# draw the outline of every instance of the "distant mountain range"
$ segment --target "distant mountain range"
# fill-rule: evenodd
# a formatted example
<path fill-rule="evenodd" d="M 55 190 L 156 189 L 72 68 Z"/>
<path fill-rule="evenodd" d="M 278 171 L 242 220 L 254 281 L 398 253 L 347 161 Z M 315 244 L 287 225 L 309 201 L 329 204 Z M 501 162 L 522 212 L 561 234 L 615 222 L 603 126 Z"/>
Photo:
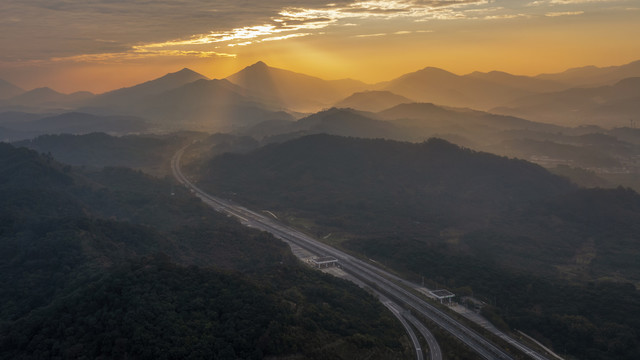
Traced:
<path fill-rule="evenodd" d="M 474 78 L 512 88 L 519 89 L 530 92 L 545 92 L 562 90 L 568 87 L 566 84 L 552 80 L 541 79 L 536 77 L 523 76 L 519 75 L 513 75 L 505 72 L 497 71 L 485 72 L 474 72 L 464 76 L 467 78 Z"/>
<path fill-rule="evenodd" d="M 138 85 L 99 95 L 88 104 L 87 111 L 97 111 L 105 113 L 124 113 L 143 117 L 159 127 L 173 130 L 187 128 L 209 131 L 227 131 L 235 127 L 251 125 L 261 121 L 276 119 L 281 120 L 292 120 L 291 116 L 251 97 L 247 90 L 226 80 L 211 80 L 188 69 L 184 69 L 178 72 Z"/>
<path fill-rule="evenodd" d="M 467 146 L 479 148 L 482 144 L 497 142 L 502 132 L 515 130 L 528 131 L 556 132 L 566 130 L 561 127 L 549 124 L 533 122 L 519 118 L 466 109 L 443 107 L 428 103 L 405 103 L 376 113 L 343 108 L 334 108 L 316 113 L 294 122 L 266 122 L 238 131 L 239 134 L 252 136 L 258 138 L 269 138 L 269 142 L 277 142 L 306 135 L 323 133 L 335 135 L 368 138 L 382 138 L 414 142 L 422 141 L 434 136 L 455 139 Z"/>
<path fill-rule="evenodd" d="M 548 80 L 569 85 L 569 87 L 593 87 L 605 85 L 611 85 L 625 78 L 636 77 L 640 77 L 640 60 L 638 60 L 624 65 L 604 67 L 588 66 L 569 69 L 563 72 L 554 74 L 543 74 L 536 76 L 537 79 Z"/>
<path fill-rule="evenodd" d="M 612 85 L 587 88 L 573 88 L 563 91 L 533 95 L 519 99 L 509 103 L 505 106 L 492 109 L 493 112 L 522 117 L 538 121 L 558 123 L 569 126 L 578 126 L 584 124 L 595 124 L 605 127 L 635 126 L 635 122 L 640 122 L 640 77 L 633 77 L 621 80 Z"/>
<path fill-rule="evenodd" d="M 145 82 L 141 84 L 108 92 L 97 96 L 86 104 L 86 106 L 101 107 L 112 107 L 121 108 L 134 107 L 140 102 L 148 98 L 193 82 L 203 79 L 207 79 L 206 77 L 189 69 L 185 68 L 177 72 L 168 74 L 157 79 Z"/>
<path fill-rule="evenodd" d="M 10 98 L 18 95 L 24 92 L 24 89 L 21 88 L 11 83 L 4 80 L 0 79 L 0 100 Z"/>
<path fill-rule="evenodd" d="M 94 95 L 90 92 L 82 91 L 69 94 L 64 94 L 47 87 L 43 87 L 27 91 L 6 99 L 0 101 L 0 107 L 6 110 L 35 110 L 39 111 L 64 110 L 70 110 L 82 105 L 84 101 L 91 99 Z"/>
<path fill-rule="evenodd" d="M 402 76 L 387 83 L 378 85 L 382 89 L 423 102 L 429 102 L 449 106 L 468 107 L 480 109 L 487 109 L 533 93 L 521 88 L 504 85 L 473 76 L 460 76 L 437 68 L 427 67 L 427 68 Z"/>
<path fill-rule="evenodd" d="M 371 90 L 367 91 L 354 93 L 348 97 L 335 104 L 334 106 L 340 108 L 351 108 L 357 110 L 376 112 L 384 110 L 400 104 L 416 102 L 406 97 L 395 94 L 389 91 L 376 91 Z"/>
<path fill-rule="evenodd" d="M 147 122 L 143 119 L 131 116 L 105 116 L 76 112 L 53 115 L 45 115 L 22 113 L 9 113 L 5 116 L 0 113 L 0 141 L 15 141 L 33 137 L 42 134 L 58 134 L 62 133 L 71 134 L 85 134 L 95 132 L 103 132 L 115 134 L 122 134 L 135 133 L 145 131 L 149 128 Z"/>
<path fill-rule="evenodd" d="M 148 99 L 140 104 L 140 115 L 163 124 L 162 125 L 178 129 L 185 127 L 211 131 L 228 131 L 234 128 L 250 125 L 269 120 L 293 120 L 292 116 L 286 112 L 269 107 L 243 94 L 245 90 L 226 80 L 198 80 L 198 81 L 184 85 Z"/>
<path fill-rule="evenodd" d="M 459 75 L 438 68 L 428 67 L 379 84 L 366 84 L 352 79 L 328 80 L 269 66 L 260 61 L 222 80 L 212 80 L 187 68 L 147 82 L 97 95 L 86 92 L 63 94 L 49 88 L 42 88 L 25 91 L 5 81 L 0 82 L 0 111 L 63 113 L 73 111 L 102 115 L 128 115 L 144 118 L 156 128 L 170 130 L 187 128 L 209 131 L 227 131 L 254 125 L 266 121 L 291 121 L 331 107 L 342 107 L 371 112 L 379 112 L 401 104 L 417 102 L 460 108 L 468 108 L 487 111 L 566 126 L 593 124 L 610 127 L 633 124 L 637 113 L 640 95 L 637 77 L 640 77 L 640 60 L 626 65 L 603 68 L 591 67 L 572 69 L 556 74 L 543 74 L 535 77 L 514 75 L 497 71 Z"/>

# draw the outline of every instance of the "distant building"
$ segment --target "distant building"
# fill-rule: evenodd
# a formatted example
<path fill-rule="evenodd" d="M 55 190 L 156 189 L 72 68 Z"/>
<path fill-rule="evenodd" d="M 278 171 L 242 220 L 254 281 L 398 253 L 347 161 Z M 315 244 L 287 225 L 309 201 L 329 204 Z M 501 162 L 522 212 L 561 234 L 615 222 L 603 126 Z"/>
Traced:
<path fill-rule="evenodd" d="M 321 268 L 326 268 L 335 266 L 338 264 L 338 260 L 336 258 L 329 256 L 323 256 L 321 257 L 315 257 L 311 259 L 311 263 L 316 267 L 320 269 Z"/>
<path fill-rule="evenodd" d="M 440 289 L 442 290 L 434 290 L 429 292 L 434 298 L 438 300 L 442 303 L 446 300 L 448 300 L 448 304 L 451 304 L 451 299 L 456 295 L 445 289 Z"/>

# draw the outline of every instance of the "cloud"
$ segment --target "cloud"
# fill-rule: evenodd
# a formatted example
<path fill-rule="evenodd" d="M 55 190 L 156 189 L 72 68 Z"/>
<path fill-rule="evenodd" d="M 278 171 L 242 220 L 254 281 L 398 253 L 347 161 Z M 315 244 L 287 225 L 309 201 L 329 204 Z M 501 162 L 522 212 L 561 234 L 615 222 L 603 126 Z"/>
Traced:
<path fill-rule="evenodd" d="M 335 3 L 313 7 L 283 7 L 274 15 L 261 24 L 232 28 L 228 30 L 214 30 L 181 38 L 156 42 L 149 42 L 131 47 L 135 50 L 171 50 L 184 49 L 221 44 L 232 47 L 239 46 L 245 46 L 265 41 L 274 41 L 285 40 L 298 37 L 314 35 L 314 32 L 342 22 L 347 26 L 353 23 L 345 21 L 354 21 L 373 18 L 384 19 L 390 19 L 402 17 L 422 20 L 426 18 L 435 19 L 456 18 L 456 14 L 451 14 L 455 9 L 474 4 L 484 4 L 487 0 L 437 1 L 411 0 L 368 0 L 362 1 Z M 444 16 L 446 9 L 448 15 Z"/>
<path fill-rule="evenodd" d="M 50 62 L 80 62 L 103 63 L 113 63 L 143 59 L 151 57 L 194 57 L 204 58 L 221 57 L 229 57 L 234 58 L 238 55 L 212 51 L 194 51 L 172 50 L 163 50 L 153 51 L 138 49 L 131 51 L 116 53 L 86 54 L 64 57 L 54 57 L 47 60 Z"/>
<path fill-rule="evenodd" d="M 310 33 L 298 33 L 294 34 L 291 34 L 282 36 L 265 38 L 260 41 L 262 42 L 275 41 L 284 40 L 292 38 L 308 36 L 312 34 Z"/>
<path fill-rule="evenodd" d="M 1 0 L 0 5 L 0 61 L 14 61 L 75 59 L 72 61 L 101 61 L 113 54 L 114 58 L 123 59 L 150 56 L 203 56 L 234 55 L 218 51 L 236 46 L 245 46 L 266 41 L 284 41 L 294 38 L 314 36 L 333 26 L 347 27 L 366 23 L 369 27 L 362 32 L 381 33 L 381 29 L 375 24 L 388 24 L 392 20 L 415 22 L 455 20 L 499 20 L 531 16 L 524 10 L 530 6 L 553 6 L 589 3 L 612 3 L 612 0 L 541 0 L 533 2 L 526 0 L 336 0 L 329 4 L 321 0 L 130 0 Z M 572 8 L 561 12 L 544 9 L 540 15 L 559 16 L 578 12 Z M 389 34 L 395 31 L 385 29 Z"/>
<path fill-rule="evenodd" d="M 443 9 L 453 9 L 475 4 L 485 4 L 487 0 L 428 1 L 420 0 L 370 0 L 366 1 L 358 1 L 340 6 L 334 2 L 323 7 L 308 8 L 302 7 L 287 7 L 278 12 L 277 16 L 272 17 L 269 23 L 234 29 L 230 31 L 212 32 L 195 36 L 190 39 L 173 41 L 146 45 L 150 47 L 156 47 L 180 45 L 189 45 L 233 41 L 237 40 L 254 39 L 277 33 L 316 30 L 322 29 L 346 20 L 351 21 L 359 19 L 377 18 L 387 20 L 401 17 L 419 19 L 443 19 Z M 287 39 L 293 36 L 279 36 L 278 39 Z M 352 22 L 347 22 L 342 26 L 354 26 Z M 457 16 L 453 15 L 445 18 L 454 18 Z M 305 36 L 312 34 L 306 32 Z"/>
<path fill-rule="evenodd" d="M 570 16 L 580 15 L 584 14 L 584 11 L 566 11 L 564 12 L 550 12 L 545 14 L 545 16 L 550 17 Z"/>
<path fill-rule="evenodd" d="M 620 2 L 620 0 L 549 0 L 548 3 L 553 4 L 574 4 L 593 3 L 609 3 Z"/>
<path fill-rule="evenodd" d="M 488 20 L 497 20 L 506 19 L 525 18 L 529 18 L 532 16 L 528 14 L 501 14 L 499 15 L 488 15 L 484 17 L 483 18 L 483 19 Z"/>
<path fill-rule="evenodd" d="M 537 0 L 529 3 L 528 6 L 555 5 L 563 5 L 586 4 L 595 4 L 599 3 L 604 4 L 610 3 L 609 4 L 629 2 L 624 0 Z"/>
<path fill-rule="evenodd" d="M 159 44 L 174 40 L 191 39 L 199 34 L 230 31 L 250 27 L 254 24 L 268 24 L 282 9 L 292 5 L 315 7 L 324 6 L 324 0 L 218 0 L 214 2 L 207 0 L 138 0 L 134 1 L 110 0 L 1 0 L 0 5 L 0 55 L 0 60 L 11 61 L 42 60 L 88 54 L 120 53 L 128 51 L 135 52 L 134 47 L 149 44 Z M 341 6 L 350 1 L 342 1 L 335 4 Z M 99 43 L 93 39 L 103 39 Z M 202 51 L 215 49 L 197 49 Z"/>
<path fill-rule="evenodd" d="M 354 36 L 360 38 L 373 37 L 378 37 L 385 36 L 388 34 L 384 33 L 377 33 L 373 34 L 366 34 L 356 35 Z"/>

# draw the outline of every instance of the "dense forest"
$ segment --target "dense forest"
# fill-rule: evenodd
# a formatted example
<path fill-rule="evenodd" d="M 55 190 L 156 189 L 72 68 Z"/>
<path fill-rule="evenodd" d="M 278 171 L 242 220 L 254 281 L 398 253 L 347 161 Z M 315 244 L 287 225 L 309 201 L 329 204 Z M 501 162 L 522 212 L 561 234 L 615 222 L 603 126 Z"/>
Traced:
<path fill-rule="evenodd" d="M 15 146 L 26 147 L 42 153 L 49 154 L 57 160 L 69 165 L 90 167 L 96 169 L 100 169 L 106 166 L 116 166 L 141 169 L 148 173 L 161 176 L 167 173 L 166 159 L 181 147 L 198 138 L 204 138 L 206 134 L 194 132 L 179 132 L 166 135 L 155 135 L 149 134 L 141 135 L 113 136 L 102 133 L 93 133 L 82 135 L 63 134 L 55 135 L 42 135 L 32 139 L 15 142 Z"/>
<path fill-rule="evenodd" d="M 636 260 L 640 252 L 637 236 L 640 230 L 640 195 L 629 189 L 582 189 L 534 164 L 465 149 L 438 139 L 416 144 L 315 135 L 280 144 L 270 145 L 246 154 L 228 154 L 194 163 L 188 170 L 200 176 L 200 185 L 212 192 L 258 208 L 274 211 L 282 218 L 336 245 L 365 255 L 418 279 L 423 275 L 435 286 L 443 286 L 484 299 L 493 306 L 485 308 L 489 316 L 515 328 L 534 334 L 559 352 L 586 359 L 632 359 L 640 357 L 640 317 L 640 293 L 633 284 L 640 284 L 640 267 Z"/>
<path fill-rule="evenodd" d="M 392 315 L 370 294 L 350 283 L 299 265 L 286 245 L 267 234 L 245 228 L 235 221 L 208 208 L 186 190 L 165 179 L 158 179 L 137 171 L 124 168 L 78 169 L 57 162 L 50 156 L 0 143 L 0 341 L 0 359 L 70 358 L 210 359 L 301 357 L 310 358 L 401 358 L 405 356 L 406 342 L 403 330 Z"/>

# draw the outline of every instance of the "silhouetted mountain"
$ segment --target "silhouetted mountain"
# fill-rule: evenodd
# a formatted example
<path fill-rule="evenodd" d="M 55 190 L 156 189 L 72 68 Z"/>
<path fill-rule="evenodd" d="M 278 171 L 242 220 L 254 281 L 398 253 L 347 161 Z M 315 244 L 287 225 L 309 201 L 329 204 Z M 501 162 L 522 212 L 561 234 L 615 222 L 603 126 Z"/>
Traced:
<path fill-rule="evenodd" d="M 293 133 L 299 136 L 313 134 L 327 134 L 351 137 L 370 138 L 385 138 L 394 139 L 403 138 L 407 135 L 401 129 L 388 122 L 375 119 L 368 117 L 366 113 L 362 113 L 349 109 L 341 109 L 333 108 L 328 110 L 320 112 L 299 120 L 292 124 L 288 132 Z"/>
<path fill-rule="evenodd" d="M 159 78 L 152 80 L 130 87 L 123 88 L 98 95 L 91 101 L 86 105 L 92 107 L 123 108 L 134 107 L 141 101 L 145 99 L 182 86 L 195 81 L 208 78 L 187 68 L 185 68 L 177 72 L 167 74 Z"/>
<path fill-rule="evenodd" d="M 35 136 L 39 135 L 39 132 L 33 132 L 21 131 L 7 128 L 0 126 L 0 142 L 11 142 L 18 141 L 35 137 Z"/>
<path fill-rule="evenodd" d="M 0 106 L 6 109 L 32 109 L 37 110 L 56 109 L 60 108 L 65 109 L 73 108 L 94 96 L 92 93 L 83 91 L 70 94 L 64 94 L 47 87 L 43 87 L 21 93 L 21 94 L 0 102 Z"/>
<path fill-rule="evenodd" d="M 205 136 L 192 133 L 178 133 L 167 135 L 143 135 L 111 136 L 104 133 L 91 133 L 84 135 L 73 135 L 69 134 L 55 135 L 42 135 L 33 139 L 14 143 L 15 146 L 27 147 L 42 153 L 49 153 L 56 159 L 75 166 L 84 166 L 88 168 L 100 168 L 108 166 L 118 166 L 139 169 L 149 173 L 161 176 L 169 175 L 170 171 L 166 160 L 181 147 L 195 139 Z"/>
<path fill-rule="evenodd" d="M 535 331 L 559 348 L 567 344 L 582 344 L 567 348 L 584 359 L 586 353 L 598 353 L 597 359 L 633 358 L 638 352 L 638 335 L 631 330 L 639 327 L 640 293 L 633 284 L 640 280 L 640 264 L 634 260 L 640 253 L 637 234 L 640 229 L 640 195 L 628 189 L 581 189 L 531 163 L 463 149 L 438 139 L 416 144 L 315 135 L 262 148 L 247 154 L 225 154 L 210 160 L 198 174 L 201 186 L 224 197 L 229 197 L 258 209 L 268 209 L 304 226 L 305 231 L 381 263 L 417 280 L 431 278 L 430 288 L 448 287 L 498 305 L 482 309 L 485 315 L 498 320 L 503 319 L 513 328 Z M 617 343 L 620 336 L 615 327 L 634 337 L 613 354 L 608 352 L 609 344 Z M 589 332 L 570 331 L 577 318 L 589 325 Z M 612 139 L 592 137 L 588 142 L 608 142 Z M 619 301 L 614 308 L 608 301 L 613 293 Z"/>
<path fill-rule="evenodd" d="M 95 132 L 105 132 L 121 134 L 144 131 L 149 127 L 145 120 L 137 117 L 125 116 L 102 116 L 76 112 L 73 112 L 39 118 L 35 120 L 6 123 L 3 126 L 16 130 L 23 131 L 36 132 L 41 134 L 48 133 L 58 133 L 81 134 Z"/>
<path fill-rule="evenodd" d="M 38 131 L 31 131 L 27 130 L 23 131 L 12 128 L 16 124 L 35 120 L 51 115 L 49 114 L 39 114 L 19 112 L 11 111 L 0 113 L 0 141 L 9 142 L 32 138 L 42 133 Z"/>
<path fill-rule="evenodd" d="M 480 79 L 512 88 L 533 92 L 546 92 L 563 90 L 570 86 L 568 85 L 550 80 L 547 80 L 534 77 L 513 75 L 505 72 L 497 71 L 486 72 L 488 73 L 478 72 L 474 72 L 464 76 L 464 77 Z"/>
<path fill-rule="evenodd" d="M 427 68 L 411 73 L 402 76 L 387 83 L 378 86 L 383 89 L 422 102 L 429 102 L 443 105 L 463 107 L 470 107 L 480 109 L 488 109 L 520 97 L 531 94 L 532 92 L 471 76 L 460 76 L 438 68 L 428 67 Z"/>
<path fill-rule="evenodd" d="M 153 119 L 165 127 L 176 129 L 190 128 L 211 131 L 228 131 L 234 128 L 246 126 L 269 120 L 292 120 L 292 116 L 285 112 L 272 110 L 244 95 L 245 90 L 226 80 L 198 80 L 147 99 L 139 104 L 136 111 L 148 118 Z"/>
<path fill-rule="evenodd" d="M 8 111 L 4 112 L 0 112 L 0 124 L 11 123 L 18 123 L 31 121 L 39 119 L 48 116 L 52 116 L 53 114 L 29 113 L 13 111 Z"/>
<path fill-rule="evenodd" d="M 20 104 L 36 104 L 44 102 L 58 102 L 63 101 L 66 97 L 66 95 L 58 92 L 48 87 L 42 87 L 38 88 L 24 92 L 24 93 L 12 98 L 10 101 L 11 103 Z"/>
<path fill-rule="evenodd" d="M 334 108 L 316 113 L 295 122 L 281 121 L 268 121 L 249 128 L 239 130 L 237 133 L 256 137 L 260 139 L 267 138 L 267 142 L 279 142 L 318 133 L 364 138 L 381 138 L 404 141 L 417 142 L 436 136 L 478 149 L 512 138 L 510 131 L 531 131 L 555 133 L 566 129 L 553 125 L 533 122 L 509 116 L 498 115 L 466 109 L 447 108 L 425 103 L 410 103 L 396 106 L 378 113 L 372 113 L 345 108 L 341 109 Z"/>
<path fill-rule="evenodd" d="M 572 87 L 582 87 L 586 86 L 591 87 L 605 85 L 612 85 L 623 79 L 633 77 L 640 77 L 640 60 L 638 60 L 624 65 L 604 67 L 588 66 L 570 69 L 560 73 L 552 74 L 542 74 L 535 77 L 544 80 L 549 80 L 566 84 Z"/>
<path fill-rule="evenodd" d="M 485 112 L 467 109 L 442 107 L 427 103 L 415 103 L 411 104 L 402 104 L 378 113 L 378 117 L 390 121 L 396 125 L 414 129 L 413 133 L 425 136 L 440 134 L 452 134 L 465 137 L 479 143 L 491 142 L 500 138 L 500 132 L 510 130 L 522 130 L 556 132 L 563 129 L 557 126 L 534 122 L 511 116 L 498 115 Z"/>
<path fill-rule="evenodd" d="M 544 165 L 550 167 L 560 165 L 581 167 L 582 168 L 616 168 L 621 166 L 620 162 L 613 156 L 602 150 L 603 146 L 586 146 L 579 144 L 571 144 L 560 141 L 555 142 L 551 141 L 543 141 L 524 138 L 525 139 L 508 139 L 496 145 L 485 148 L 486 150 L 497 154 L 513 156 Z M 564 138 L 568 141 L 568 136 Z"/>
<path fill-rule="evenodd" d="M 347 108 L 332 108 L 308 116 L 297 121 L 268 121 L 240 130 L 238 134 L 251 136 L 269 142 L 281 142 L 313 134 L 327 134 L 351 137 L 368 138 L 404 139 L 410 138 L 415 139 L 415 133 L 386 121 L 376 119 L 373 113 L 362 112 Z"/>
<path fill-rule="evenodd" d="M 397 95 L 388 91 L 366 91 L 355 93 L 335 104 L 334 106 L 340 108 L 350 108 L 363 111 L 376 112 L 384 110 L 403 103 L 412 103 L 415 102 L 403 96 Z"/>
<path fill-rule="evenodd" d="M 204 184 L 219 193 L 237 192 L 242 199 L 263 206 L 284 206 L 278 199 L 291 198 L 290 207 L 301 209 L 326 209 L 325 217 L 339 207 L 341 216 L 360 218 L 356 205 L 363 202 L 378 209 L 387 207 L 388 215 L 378 221 L 387 223 L 419 221 L 429 223 L 428 217 L 437 212 L 439 220 L 444 216 L 473 222 L 516 202 L 545 198 L 574 189 L 567 181 L 551 175 L 541 167 L 522 161 L 503 158 L 485 153 L 478 153 L 458 147 L 445 141 L 435 139 L 419 144 L 402 143 L 385 140 L 372 140 L 315 135 L 260 149 L 245 155 L 228 155 L 212 160 L 203 179 Z M 269 194 L 256 195 L 269 188 Z"/>
<path fill-rule="evenodd" d="M 291 115 L 268 106 L 247 95 L 247 90 L 226 80 L 210 80 L 188 69 L 184 69 L 178 72 L 132 87 L 118 90 L 98 96 L 95 100 L 87 104 L 87 111 L 111 114 L 125 114 L 139 116 L 149 120 L 156 129 L 174 131 L 183 129 L 213 131 L 228 131 L 234 128 L 250 125 L 263 121 L 277 119 L 292 119 Z"/>
<path fill-rule="evenodd" d="M 0 79 L 0 100 L 9 98 L 14 97 L 24 92 L 25 90 L 13 84 L 2 79 Z"/>
<path fill-rule="evenodd" d="M 316 111 L 339 100 L 352 93 L 367 88 L 366 84 L 353 80 L 338 80 L 328 81 L 319 78 L 290 71 L 271 67 L 262 62 L 258 62 L 230 76 L 225 79 L 246 89 L 250 95 L 260 99 L 271 106 L 304 112 Z"/>
<path fill-rule="evenodd" d="M 630 125 L 630 120 L 637 121 L 637 115 L 640 110 L 640 77 L 623 79 L 614 85 L 589 88 L 573 88 L 559 92 L 535 95 L 514 101 L 504 106 L 493 109 L 494 112 L 522 117 L 533 120 L 573 126 L 591 124 L 609 128 Z"/>

